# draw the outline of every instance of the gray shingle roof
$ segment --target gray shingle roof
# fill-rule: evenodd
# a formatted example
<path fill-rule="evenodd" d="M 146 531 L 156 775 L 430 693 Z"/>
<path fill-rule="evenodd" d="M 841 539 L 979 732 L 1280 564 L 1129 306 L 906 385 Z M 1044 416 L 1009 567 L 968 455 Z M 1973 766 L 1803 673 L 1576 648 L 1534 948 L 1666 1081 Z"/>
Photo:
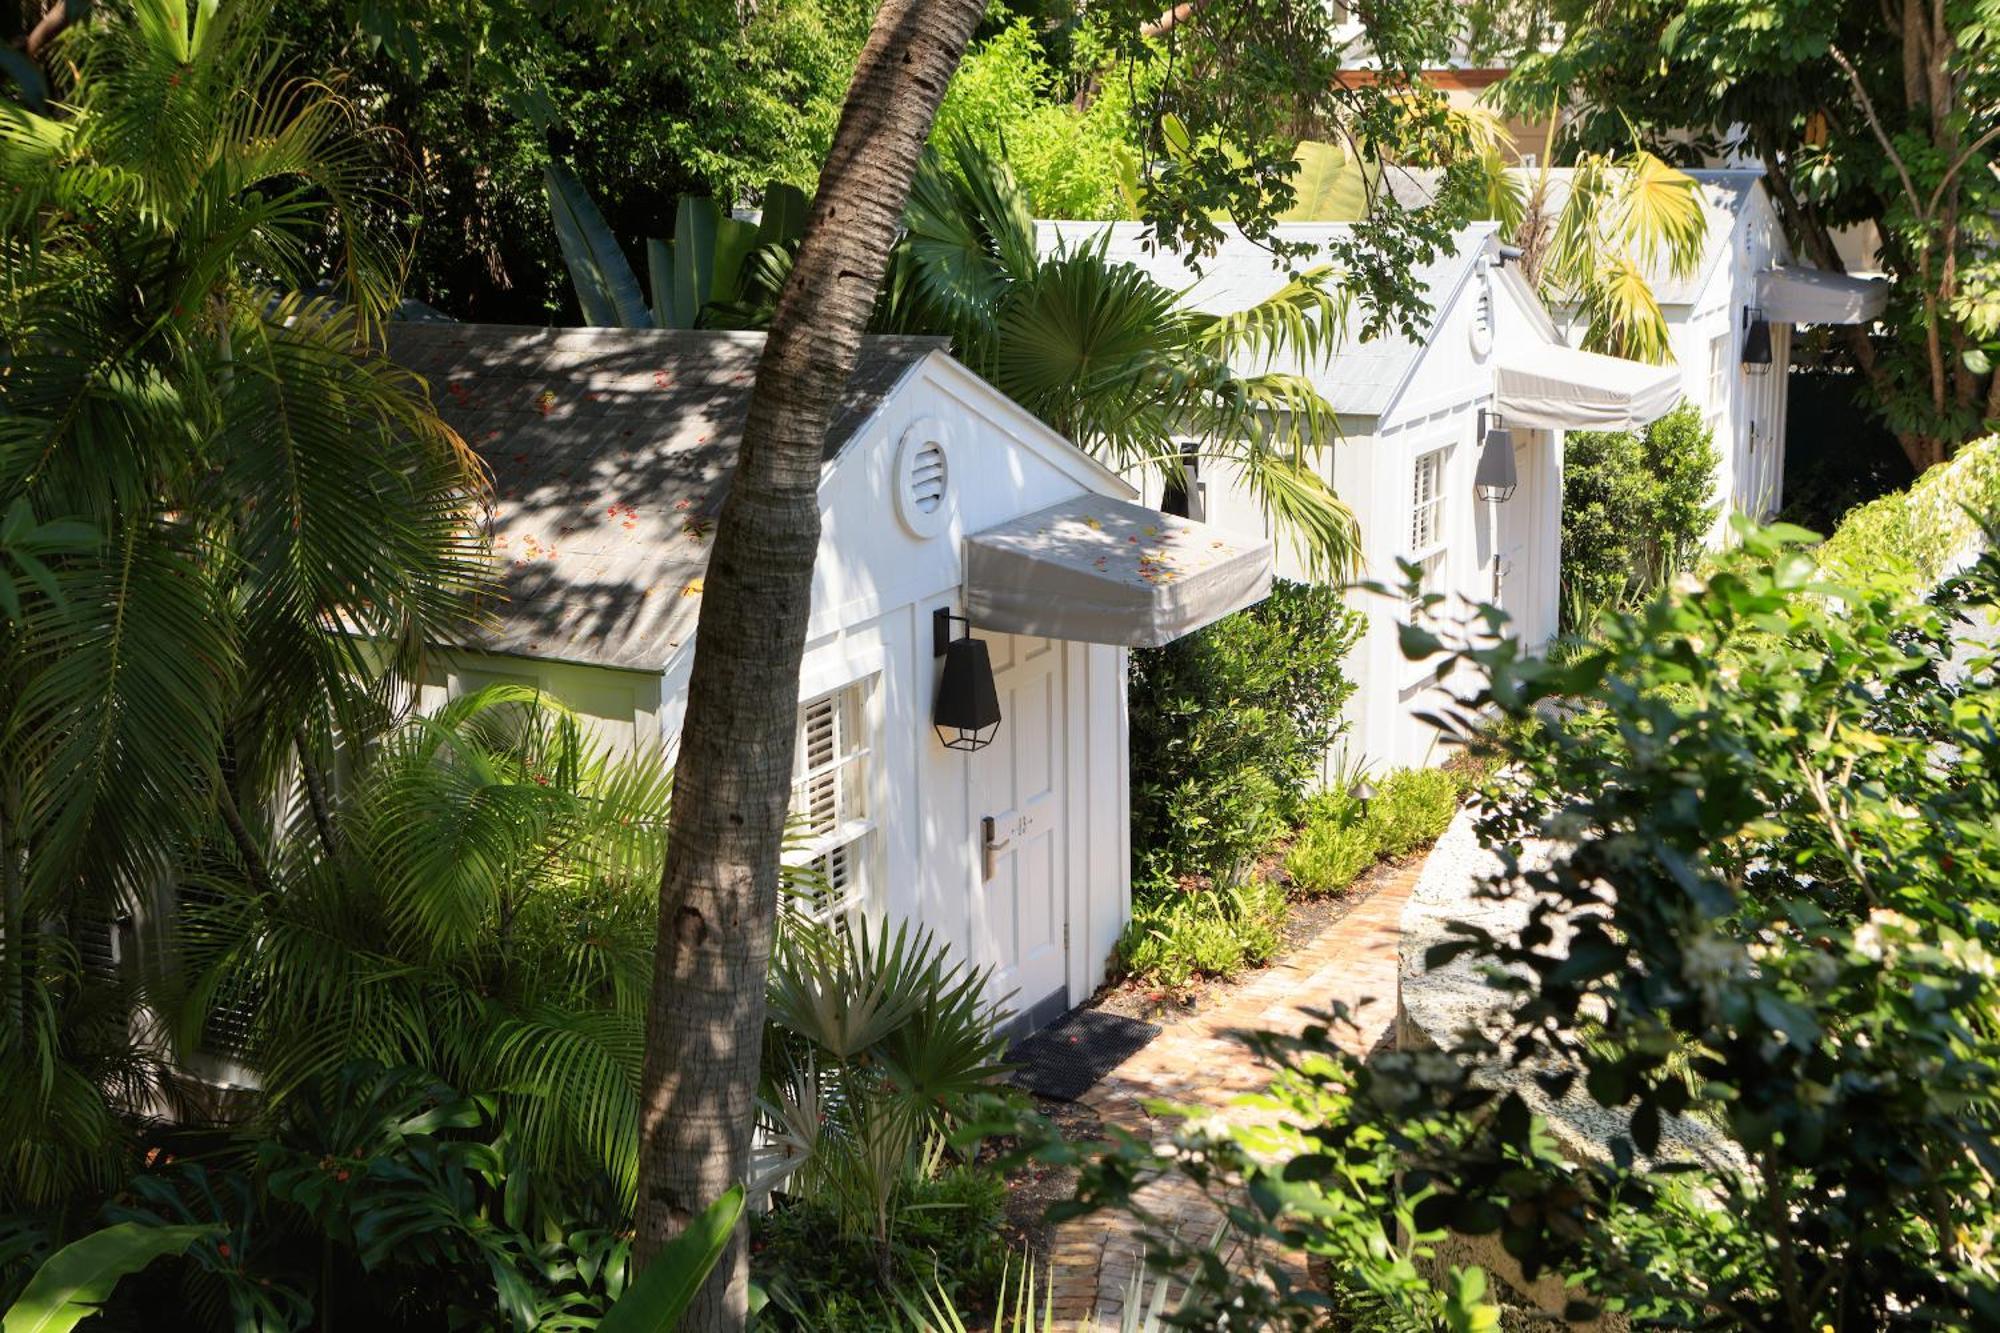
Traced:
<path fill-rule="evenodd" d="M 1253 305 L 1286 284 L 1292 264 L 1277 262 L 1266 248 L 1233 232 L 1213 257 L 1203 261 L 1199 279 L 1172 251 L 1144 249 L 1145 223 L 1037 222 L 1039 247 L 1047 254 L 1059 244 L 1079 245 L 1109 233 L 1108 258 L 1137 266 L 1165 286 L 1186 292 L 1186 305 L 1210 313 L 1232 313 Z M 1487 235 L 1497 230 L 1493 223 L 1474 223 L 1460 231 L 1455 249 L 1412 269 L 1411 276 L 1433 307 L 1423 338 L 1410 339 L 1390 330 L 1368 341 L 1350 340 L 1307 372 L 1324 398 L 1341 414 L 1375 417 L 1387 408 L 1426 345 L 1441 301 L 1446 301 L 1470 273 Z M 1345 224 L 1282 223 L 1276 230 L 1285 240 L 1320 245 L 1347 238 L 1351 230 Z M 1254 372 L 1265 368 L 1256 363 L 1237 368 Z"/>
<path fill-rule="evenodd" d="M 428 380 L 439 411 L 492 469 L 494 494 L 490 528 L 504 599 L 466 647 L 630 669 L 660 670 L 694 631 L 714 519 L 733 471 L 763 338 L 761 334 L 601 329 L 551 329 L 469 324 L 395 324 L 389 330 L 391 355 Z M 947 346 L 941 338 L 869 338 L 827 436 L 826 459 L 831 461 L 917 362 Z"/>

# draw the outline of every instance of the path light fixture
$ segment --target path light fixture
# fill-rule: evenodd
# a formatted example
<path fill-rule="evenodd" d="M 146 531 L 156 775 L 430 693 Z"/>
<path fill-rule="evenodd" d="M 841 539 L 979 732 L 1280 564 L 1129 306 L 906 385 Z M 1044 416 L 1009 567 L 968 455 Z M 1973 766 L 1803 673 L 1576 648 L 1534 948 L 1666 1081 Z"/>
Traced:
<path fill-rule="evenodd" d="M 1373 785 L 1364 775 L 1356 779 L 1349 789 L 1348 794 L 1358 805 L 1361 816 L 1365 819 L 1371 802 L 1377 794 Z"/>
<path fill-rule="evenodd" d="M 1770 371 L 1773 360 L 1772 338 L 1769 324 L 1759 306 L 1745 306 L 1744 311 L 1744 325 L 1745 331 L 1741 359 L 1744 369 L 1750 374 L 1764 374 Z"/>
<path fill-rule="evenodd" d="M 995 739 L 1002 718 L 986 641 L 971 637 L 969 621 L 940 606 L 933 614 L 934 655 L 945 660 L 934 703 L 933 722 L 941 743 L 948 749 L 969 752 L 983 749 Z M 952 638 L 951 624 L 955 621 L 966 627 L 966 634 Z"/>
<path fill-rule="evenodd" d="M 1512 433 L 1499 413 L 1481 409 L 1478 414 L 1478 433 L 1482 442 L 1475 475 L 1476 493 L 1481 501 L 1503 502 L 1511 498 L 1518 486 L 1518 475 Z"/>

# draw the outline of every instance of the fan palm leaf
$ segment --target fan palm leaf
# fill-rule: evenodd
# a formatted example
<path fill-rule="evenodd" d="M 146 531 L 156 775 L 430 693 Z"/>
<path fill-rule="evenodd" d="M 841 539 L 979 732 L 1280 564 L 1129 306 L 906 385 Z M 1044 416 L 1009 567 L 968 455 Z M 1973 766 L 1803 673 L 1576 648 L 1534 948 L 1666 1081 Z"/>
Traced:
<path fill-rule="evenodd" d="M 1278 529 L 1306 554 L 1309 567 L 1335 575 L 1352 570 L 1358 550 L 1354 518 L 1323 479 L 1325 449 L 1339 436 L 1336 415 L 1305 377 L 1270 370 L 1277 362 L 1310 366 L 1334 354 L 1346 332 L 1347 300 L 1324 265 L 1299 274 L 1250 309 L 1219 316 L 1185 309 L 1184 294 L 1168 289 L 1134 266 L 1109 261 L 1103 238 L 1038 254 L 1032 217 L 1005 158 L 962 136 L 927 156 L 913 187 L 904 240 L 895 252 L 876 326 L 899 331 L 946 333 L 960 359 L 1050 426 L 1122 473 L 1152 472 L 1178 482 L 1188 453 L 1234 466 L 1253 479 L 1253 491 Z"/>

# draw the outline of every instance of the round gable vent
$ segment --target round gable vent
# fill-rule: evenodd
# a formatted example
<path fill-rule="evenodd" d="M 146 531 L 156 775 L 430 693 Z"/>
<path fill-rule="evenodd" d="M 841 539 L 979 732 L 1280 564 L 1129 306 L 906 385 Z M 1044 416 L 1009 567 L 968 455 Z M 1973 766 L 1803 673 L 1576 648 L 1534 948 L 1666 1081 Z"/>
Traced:
<path fill-rule="evenodd" d="M 1483 358 L 1492 350 L 1494 343 L 1494 298 L 1492 269 L 1488 260 L 1483 257 L 1478 262 L 1472 311 L 1468 331 L 1471 349 L 1475 357 Z"/>
<path fill-rule="evenodd" d="M 895 465 L 896 506 L 899 518 L 914 536 L 929 537 L 943 529 L 953 502 L 950 450 L 946 434 L 935 419 L 926 418 L 913 424 L 905 433 L 898 449 Z"/>

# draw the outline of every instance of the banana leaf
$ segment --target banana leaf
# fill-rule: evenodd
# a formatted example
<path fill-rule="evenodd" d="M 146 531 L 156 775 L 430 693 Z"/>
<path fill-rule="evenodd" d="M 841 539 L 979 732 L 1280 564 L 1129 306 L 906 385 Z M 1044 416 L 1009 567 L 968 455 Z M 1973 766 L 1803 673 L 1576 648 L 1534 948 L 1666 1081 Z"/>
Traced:
<path fill-rule="evenodd" d="M 744 1210 L 744 1189 L 739 1185 L 729 1190 L 662 1249 L 635 1278 L 596 1327 L 599 1333 L 671 1333 L 723 1252 Z"/>
<path fill-rule="evenodd" d="M 559 244 L 586 323 L 598 327 L 646 328 L 655 326 L 636 276 L 588 192 L 568 173 L 552 165 L 543 170 Z"/>
<path fill-rule="evenodd" d="M 143 1269 L 159 1257 L 182 1253 L 197 1241 L 223 1233 L 223 1227 L 211 1225 L 151 1226 L 136 1222 L 122 1222 L 89 1234 L 57 1251 L 44 1262 L 0 1321 L 0 1333 L 65 1333 L 99 1312 L 123 1277 Z"/>

